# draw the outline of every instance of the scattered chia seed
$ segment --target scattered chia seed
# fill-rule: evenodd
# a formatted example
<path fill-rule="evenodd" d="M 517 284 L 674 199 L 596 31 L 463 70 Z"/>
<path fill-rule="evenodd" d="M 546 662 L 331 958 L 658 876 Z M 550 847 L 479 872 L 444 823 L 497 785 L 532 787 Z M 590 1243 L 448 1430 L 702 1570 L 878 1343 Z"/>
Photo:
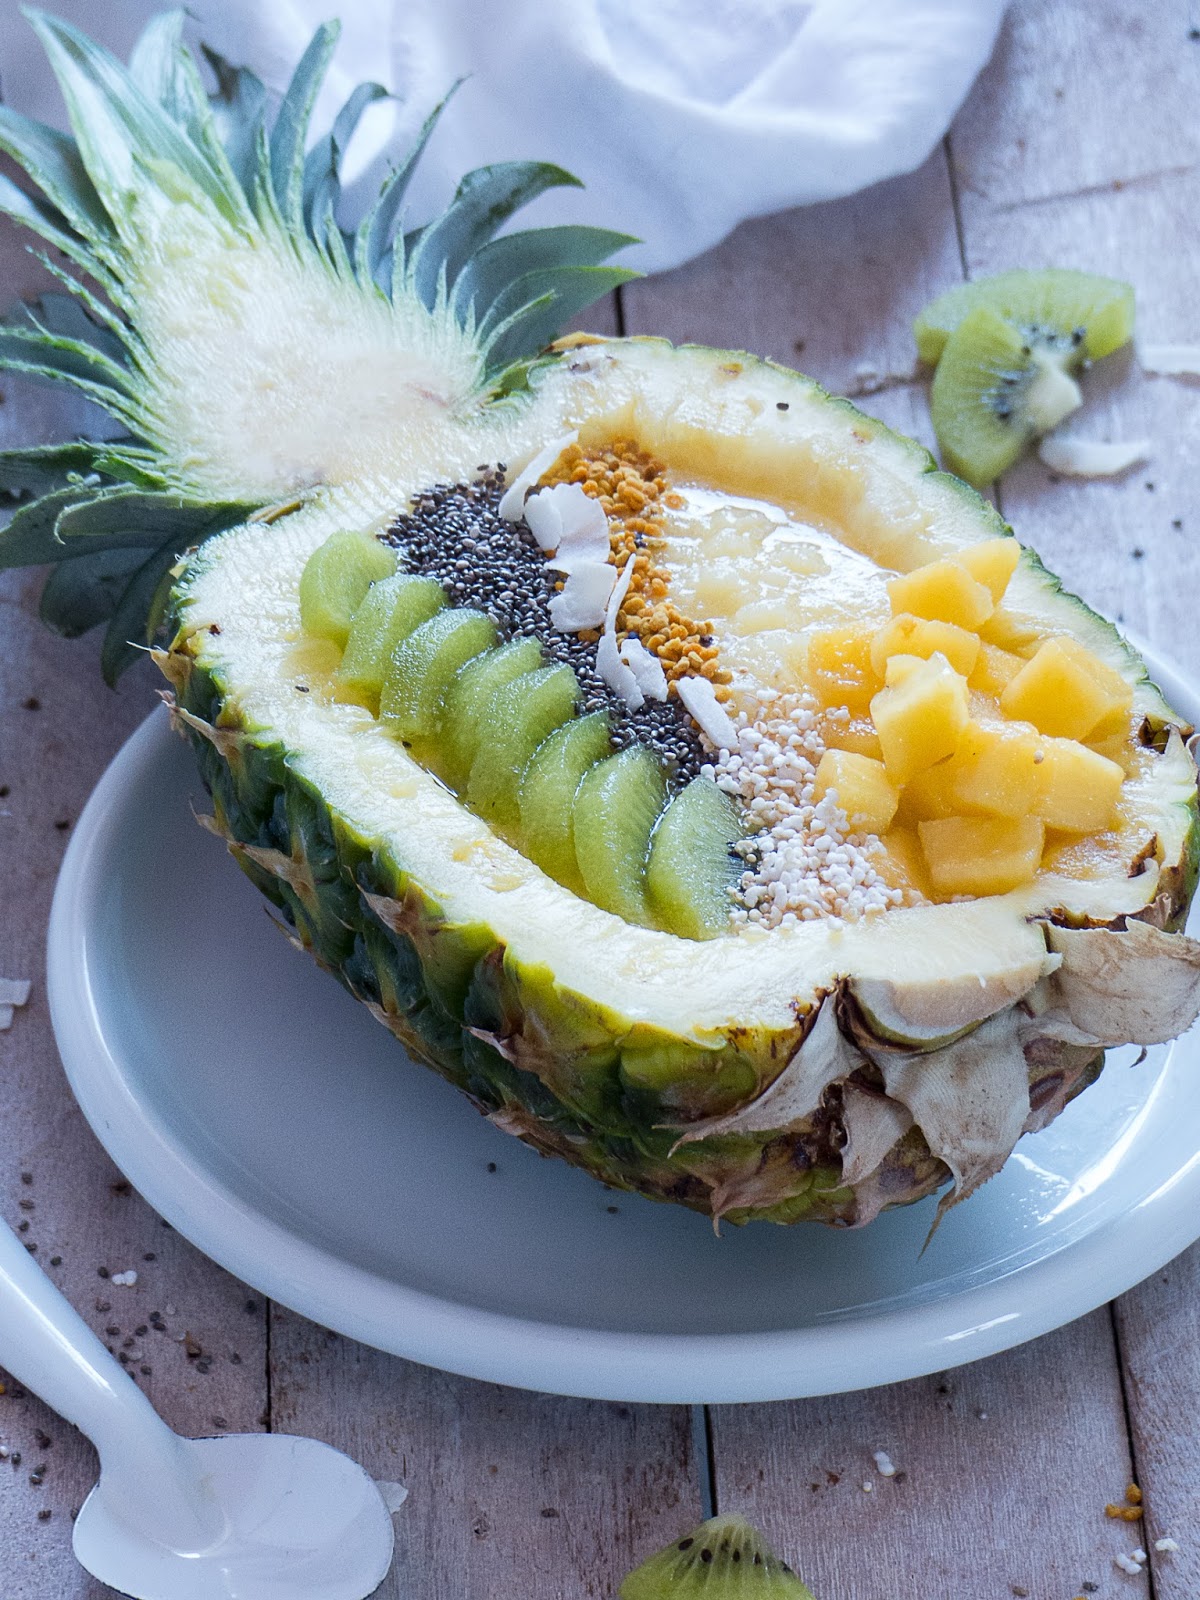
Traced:
<path fill-rule="evenodd" d="M 50 1258 L 49 1264 L 54 1267 L 60 1266 L 63 1259 L 61 1255 L 55 1255 Z"/>
<path fill-rule="evenodd" d="M 454 606 L 475 606 L 491 617 L 503 638 L 536 637 L 550 661 L 569 664 L 579 681 L 583 713 L 608 709 L 615 751 L 640 741 L 656 753 L 665 765 L 670 788 L 681 787 L 697 775 L 706 758 L 696 728 L 678 700 L 648 701 L 635 712 L 596 672 L 596 641 L 555 630 L 548 614 L 557 576 L 545 567 L 545 556 L 525 523 L 512 524 L 499 517 L 498 505 L 505 488 L 503 465 L 484 468 L 476 482 L 436 486 L 415 497 L 410 511 L 397 517 L 383 538 L 400 552 L 401 570 L 438 579 Z"/>

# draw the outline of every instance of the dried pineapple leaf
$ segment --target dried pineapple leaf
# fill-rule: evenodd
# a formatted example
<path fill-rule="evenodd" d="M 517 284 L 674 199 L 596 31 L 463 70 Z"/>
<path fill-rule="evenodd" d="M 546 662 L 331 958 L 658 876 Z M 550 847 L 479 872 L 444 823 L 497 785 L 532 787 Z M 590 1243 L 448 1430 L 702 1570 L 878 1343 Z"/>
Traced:
<path fill-rule="evenodd" d="M 824 998 L 813 1023 L 777 1078 L 756 1098 L 738 1110 L 688 1125 L 674 1148 L 719 1135 L 785 1131 L 804 1123 L 818 1107 L 827 1087 L 865 1064 L 865 1059 L 838 1028 L 832 999 Z"/>
<path fill-rule="evenodd" d="M 888 1154 L 913 1125 L 912 1115 L 906 1106 L 875 1090 L 848 1080 L 842 1087 L 843 1103 L 842 1119 L 846 1137 L 842 1153 L 842 1184 L 856 1186 L 877 1171 Z"/>
<path fill-rule="evenodd" d="M 1141 920 L 1130 920 L 1122 932 L 1109 929 L 1074 929 L 1048 925 L 1045 932 L 1050 948 L 1061 956 L 1062 964 L 1051 982 L 1059 1006 L 1080 1034 L 1067 1042 L 1093 1042 L 1106 1045 L 1163 1043 L 1186 1031 L 1200 1014 L 1200 942 L 1181 934 L 1164 932 Z"/>
<path fill-rule="evenodd" d="M 907 1107 L 933 1153 L 948 1166 L 955 1181 L 950 1203 L 960 1202 L 1001 1169 L 1020 1136 L 1030 1111 L 1027 1063 L 1019 1036 L 1019 1017 L 1011 1009 L 988 1020 L 965 1037 L 930 1055 L 881 1051 L 877 1059 L 889 1096 Z"/>

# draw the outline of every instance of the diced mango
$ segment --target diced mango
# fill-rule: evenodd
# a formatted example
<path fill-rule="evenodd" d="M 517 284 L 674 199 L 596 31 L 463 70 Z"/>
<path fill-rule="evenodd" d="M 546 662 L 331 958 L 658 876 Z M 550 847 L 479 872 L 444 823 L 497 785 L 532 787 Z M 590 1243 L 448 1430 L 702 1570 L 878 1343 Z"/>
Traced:
<path fill-rule="evenodd" d="M 982 642 L 997 646 L 1024 659 L 1030 658 L 1042 640 L 1040 630 L 1034 619 L 1000 604 L 979 630 Z"/>
<path fill-rule="evenodd" d="M 919 670 L 921 661 L 927 658 L 902 654 L 898 654 L 888 658 L 885 667 L 885 683 L 887 687 L 895 687 L 903 683 L 914 672 Z"/>
<path fill-rule="evenodd" d="M 952 796 L 952 787 L 948 770 L 953 763 L 952 758 L 912 776 L 902 788 L 898 814 L 901 821 L 913 825 L 921 821 L 940 819 L 960 814 L 962 808 Z"/>
<path fill-rule="evenodd" d="M 1019 561 L 1020 545 L 1013 536 L 1001 536 L 966 548 L 955 558 L 971 575 L 988 589 L 995 604 L 999 605 Z"/>
<path fill-rule="evenodd" d="M 873 695 L 881 686 L 871 660 L 871 643 L 873 632 L 849 627 L 837 627 L 814 632 L 808 640 L 807 674 L 812 691 L 823 706 L 844 706 L 857 713 L 866 713 Z"/>
<path fill-rule="evenodd" d="M 1041 819 L 1032 816 L 1015 820 L 987 817 L 956 817 L 919 823 L 918 832 L 933 886 L 939 896 L 1003 894 L 1030 881 L 1037 871 L 1044 842 L 1044 828 Z"/>
<path fill-rule="evenodd" d="M 982 643 L 978 657 L 973 669 L 968 676 L 969 687 L 998 699 L 1008 684 L 1025 665 L 1025 660 L 1016 654 L 987 643 Z"/>
<path fill-rule="evenodd" d="M 1103 738 L 1097 738 L 1094 734 L 1087 742 L 1087 747 L 1118 765 L 1128 774 L 1131 768 L 1135 748 L 1132 743 L 1128 731 L 1124 730 L 1109 734 Z"/>
<path fill-rule="evenodd" d="M 1001 710 L 1011 718 L 1030 722 L 1047 735 L 1083 740 L 1106 718 L 1129 708 L 1132 703 L 1132 689 L 1123 677 L 1090 651 L 1072 639 L 1060 636 L 1045 640 L 1034 655 L 1013 678 L 1000 697 Z"/>
<path fill-rule="evenodd" d="M 899 800 L 899 791 L 889 778 L 882 762 L 846 751 L 830 749 L 824 753 L 816 771 L 814 789 L 817 801 L 831 791 L 836 792 L 837 804 L 846 814 L 851 826 L 875 834 L 883 833 L 892 822 Z"/>
<path fill-rule="evenodd" d="M 1012 728 L 971 723 L 952 762 L 948 763 L 947 794 L 957 810 L 1016 818 L 1037 812 L 1037 802 L 1040 791 L 1040 756 L 1046 742 L 1032 728 Z"/>
<path fill-rule="evenodd" d="M 1044 737 L 1040 742 L 1042 758 L 1037 770 L 1039 791 L 1034 809 L 1049 827 L 1079 833 L 1096 833 L 1113 825 L 1116 805 L 1125 773 L 1121 766 L 1074 740 Z"/>
<path fill-rule="evenodd" d="M 907 612 L 926 619 L 950 623 L 971 631 L 977 630 L 992 614 L 994 605 L 990 591 L 955 560 L 943 560 L 930 563 L 889 581 L 887 586 L 894 617 Z"/>
<path fill-rule="evenodd" d="M 905 784 L 912 776 L 953 754 L 968 723 L 968 692 L 965 678 L 955 672 L 943 655 L 936 654 L 927 661 L 901 655 L 888 660 L 888 684 L 870 702 L 871 715 L 879 735 L 888 775 L 894 783 Z"/>
<path fill-rule="evenodd" d="M 816 728 L 826 748 L 848 751 L 882 761 L 882 749 L 875 726 L 868 716 L 852 717 L 836 710 L 827 710 L 817 715 Z"/>
<path fill-rule="evenodd" d="M 883 677 L 888 659 L 898 653 L 927 658 L 936 652 L 943 654 L 954 669 L 965 676 L 971 674 L 980 650 L 980 642 L 977 635 L 950 623 L 925 619 L 904 612 L 894 618 L 874 635 L 871 644 L 871 660 L 877 674 Z"/>
<path fill-rule="evenodd" d="M 881 841 L 882 848 L 872 855 L 872 863 L 879 875 L 891 887 L 912 892 L 925 899 L 933 899 L 933 890 L 923 852 L 916 831 L 909 827 L 893 825 Z"/>

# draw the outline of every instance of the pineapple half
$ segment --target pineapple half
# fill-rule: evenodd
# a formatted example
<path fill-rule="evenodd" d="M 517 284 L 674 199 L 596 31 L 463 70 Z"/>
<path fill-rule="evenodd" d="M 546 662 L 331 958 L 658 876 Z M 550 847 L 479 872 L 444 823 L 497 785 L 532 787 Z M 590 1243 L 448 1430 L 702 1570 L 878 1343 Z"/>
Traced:
<path fill-rule="evenodd" d="M 464 804 L 366 709 L 336 695 L 337 650 L 302 629 L 299 584 L 309 558 L 334 532 L 379 532 L 431 485 L 472 482 L 483 463 L 522 467 L 550 441 L 573 435 L 586 447 L 632 438 L 682 483 L 788 510 L 861 570 L 903 575 L 1010 534 L 991 506 L 903 439 L 798 374 L 751 357 L 642 339 L 546 344 L 565 318 L 630 274 L 601 264 L 625 238 L 583 226 L 492 236 L 520 204 L 569 174 L 524 162 L 469 173 L 444 215 L 405 234 L 400 205 L 418 150 L 391 174 L 353 235 L 337 219 L 339 153 L 377 86 L 359 88 L 328 134 L 307 148 L 310 111 L 337 29 L 320 29 L 272 117 L 260 81 L 212 56 L 218 93 L 207 96 L 173 14 L 152 21 L 126 69 L 67 24 L 32 13 L 72 116 L 73 140 L 0 108 L 0 144 L 34 180 L 31 194 L 0 178 L 0 204 L 69 262 L 46 259 L 71 293 L 26 310 L 0 333 L 7 366 L 72 383 L 118 420 L 117 436 L 10 452 L 0 463 L 5 488 L 32 493 L 0 536 L 0 565 L 55 563 L 42 600 L 45 620 L 67 634 L 107 622 L 103 664 L 110 679 L 155 637 L 176 723 L 192 742 L 213 801 L 212 827 L 304 945 L 418 1057 L 468 1094 L 496 1126 L 613 1184 L 727 1219 L 859 1223 L 950 1184 L 943 1205 L 964 1197 L 999 1169 L 1022 1132 L 1043 1127 L 1099 1072 L 1106 1046 L 1171 1039 L 1196 1017 L 1200 947 L 1179 932 L 1195 884 L 1198 830 L 1189 733 L 1126 644 L 1023 550 L 1004 599 L 1002 645 L 1018 653 L 1053 635 L 1077 641 L 1128 684 L 1133 699 L 1121 828 L 1060 854 L 1012 891 L 914 902 L 859 920 L 734 927 L 704 942 L 629 923 L 557 883 Z"/>

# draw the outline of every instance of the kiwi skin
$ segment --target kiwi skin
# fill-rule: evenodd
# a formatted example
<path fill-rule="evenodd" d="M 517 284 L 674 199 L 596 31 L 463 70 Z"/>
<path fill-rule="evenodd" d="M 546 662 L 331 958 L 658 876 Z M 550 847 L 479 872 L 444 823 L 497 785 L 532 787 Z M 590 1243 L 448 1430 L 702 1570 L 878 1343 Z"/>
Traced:
<path fill-rule="evenodd" d="M 776 1556 L 760 1533 L 741 1516 L 725 1514 L 713 1518 L 649 1558 L 626 1577 L 619 1590 L 620 1600 L 813 1600 L 812 1593 L 787 1564 Z"/>

